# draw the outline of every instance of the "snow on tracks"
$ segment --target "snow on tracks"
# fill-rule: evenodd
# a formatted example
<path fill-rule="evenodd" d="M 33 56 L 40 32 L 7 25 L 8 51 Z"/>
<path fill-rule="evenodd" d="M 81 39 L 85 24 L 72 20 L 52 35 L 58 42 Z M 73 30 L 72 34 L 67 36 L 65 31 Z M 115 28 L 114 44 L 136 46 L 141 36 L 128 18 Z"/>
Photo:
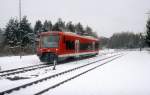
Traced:
<path fill-rule="evenodd" d="M 102 65 L 102 64 L 105 64 L 111 61 L 110 60 L 108 62 L 107 61 L 103 63 L 102 63 L 101 65 L 100 64 L 97 64 L 95 65 L 95 64 L 93 65 L 93 67 L 90 66 L 94 63 L 97 63 L 97 62 L 106 60 L 106 59 L 109 59 L 113 57 L 117 58 L 115 56 L 119 57 L 118 56 L 122 56 L 117 54 L 110 57 L 105 58 L 104 59 L 98 60 L 91 63 L 90 63 L 71 69 L 5 91 L 0 92 L 0 94 L 11 93 L 12 91 L 14 91 L 14 90 L 19 90 L 20 88 L 26 88 L 27 86 L 30 86 L 28 88 L 31 87 L 30 89 L 34 86 L 37 88 L 37 87 L 40 88 L 39 91 L 41 88 L 43 88 L 43 86 L 41 88 L 40 87 L 38 87 L 39 85 L 43 85 L 41 83 L 44 82 L 45 85 L 44 86 L 46 86 L 47 83 L 46 83 L 46 80 L 53 79 L 53 80 L 57 80 L 55 78 L 57 78 L 59 80 L 59 82 L 58 81 L 54 81 L 52 82 L 52 80 L 49 82 L 56 83 L 56 84 L 51 85 L 51 87 L 44 87 L 49 89 L 49 88 L 53 88 L 60 85 L 58 85 L 68 81 L 69 80 L 73 79 L 85 73 L 92 70 L 92 69 L 96 68 Z M 86 67 L 86 68 L 82 69 L 81 68 Z M 68 78 L 66 79 L 66 77 L 68 75 Z M 63 78 L 60 78 L 60 76 L 63 77 Z M 80 70 L 80 74 L 78 70 Z M 14 92 L 14 93 L 18 93 L 18 92 Z M 111 59 L 111 60 L 114 60 L 114 59 Z M 36 84 L 36 85 L 33 85 L 33 84 Z M 23 91 L 23 92 L 26 92 L 26 91 Z M 31 87 L 32 84 L 33 86 Z M 62 80 L 64 80 L 63 82 Z M 38 86 L 36 86 L 36 85 L 38 85 Z M 36 91 L 38 91 L 37 89 Z M 38 92 L 36 92 L 38 94 Z M 75 71 L 75 72 L 72 72 Z M 71 72 L 71 73 L 68 73 Z M 98 65 L 100 65 L 98 66 Z M 75 73 L 73 74 L 73 73 Z M 62 75 L 64 75 L 62 76 Z M 64 76 L 66 76 L 64 77 Z M 39 83 L 37 84 L 37 83 Z M 48 85 L 48 86 L 50 86 Z M 35 93 L 33 92 L 33 93 Z M 67 74 L 67 75 L 66 75 Z M 59 76 L 59 77 L 58 77 Z M 64 78 L 65 78 L 65 79 Z M 39 84 L 40 83 L 40 84 Z M 49 83 L 48 83 L 49 84 Z M 32 90 L 33 91 L 33 90 Z M 22 92 L 22 91 L 21 92 Z"/>

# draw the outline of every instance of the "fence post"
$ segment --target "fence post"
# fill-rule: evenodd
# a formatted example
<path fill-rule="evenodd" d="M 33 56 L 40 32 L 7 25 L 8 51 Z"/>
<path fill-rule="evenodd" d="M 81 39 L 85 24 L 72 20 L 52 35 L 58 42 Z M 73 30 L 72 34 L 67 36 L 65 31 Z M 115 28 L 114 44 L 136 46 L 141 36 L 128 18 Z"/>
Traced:
<path fill-rule="evenodd" d="M 56 70 L 56 60 L 54 60 L 53 63 L 53 70 Z"/>

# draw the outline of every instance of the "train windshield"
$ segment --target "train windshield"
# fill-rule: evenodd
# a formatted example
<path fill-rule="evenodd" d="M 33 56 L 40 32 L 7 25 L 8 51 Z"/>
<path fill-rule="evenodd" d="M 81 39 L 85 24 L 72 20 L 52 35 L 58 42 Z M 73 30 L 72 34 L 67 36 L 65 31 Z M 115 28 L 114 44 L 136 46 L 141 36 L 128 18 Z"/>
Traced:
<path fill-rule="evenodd" d="M 58 47 L 59 40 L 59 36 L 57 35 L 51 35 L 47 36 L 42 36 L 41 39 L 41 46 L 45 48 L 54 48 Z"/>

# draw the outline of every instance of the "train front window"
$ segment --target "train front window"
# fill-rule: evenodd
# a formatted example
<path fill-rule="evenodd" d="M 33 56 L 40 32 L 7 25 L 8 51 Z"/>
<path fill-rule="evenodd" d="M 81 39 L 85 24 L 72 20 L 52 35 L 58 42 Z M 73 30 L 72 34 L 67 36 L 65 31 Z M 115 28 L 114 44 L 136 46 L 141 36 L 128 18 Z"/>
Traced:
<path fill-rule="evenodd" d="M 59 40 L 59 36 L 57 35 L 51 35 L 47 36 L 42 36 L 41 39 L 42 47 L 47 48 L 57 48 L 58 46 Z"/>

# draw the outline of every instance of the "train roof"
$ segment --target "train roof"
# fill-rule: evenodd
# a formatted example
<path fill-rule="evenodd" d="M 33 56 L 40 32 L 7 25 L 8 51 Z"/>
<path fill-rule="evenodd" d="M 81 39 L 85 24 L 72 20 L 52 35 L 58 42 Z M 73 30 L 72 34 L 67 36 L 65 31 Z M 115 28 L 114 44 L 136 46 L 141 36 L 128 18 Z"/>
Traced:
<path fill-rule="evenodd" d="M 40 36 L 41 35 L 45 35 L 54 34 L 67 35 L 74 36 L 87 39 L 94 40 L 98 41 L 98 39 L 91 36 L 81 36 L 77 34 L 72 32 L 68 32 L 58 31 L 50 31 L 46 32 L 41 32 Z"/>

